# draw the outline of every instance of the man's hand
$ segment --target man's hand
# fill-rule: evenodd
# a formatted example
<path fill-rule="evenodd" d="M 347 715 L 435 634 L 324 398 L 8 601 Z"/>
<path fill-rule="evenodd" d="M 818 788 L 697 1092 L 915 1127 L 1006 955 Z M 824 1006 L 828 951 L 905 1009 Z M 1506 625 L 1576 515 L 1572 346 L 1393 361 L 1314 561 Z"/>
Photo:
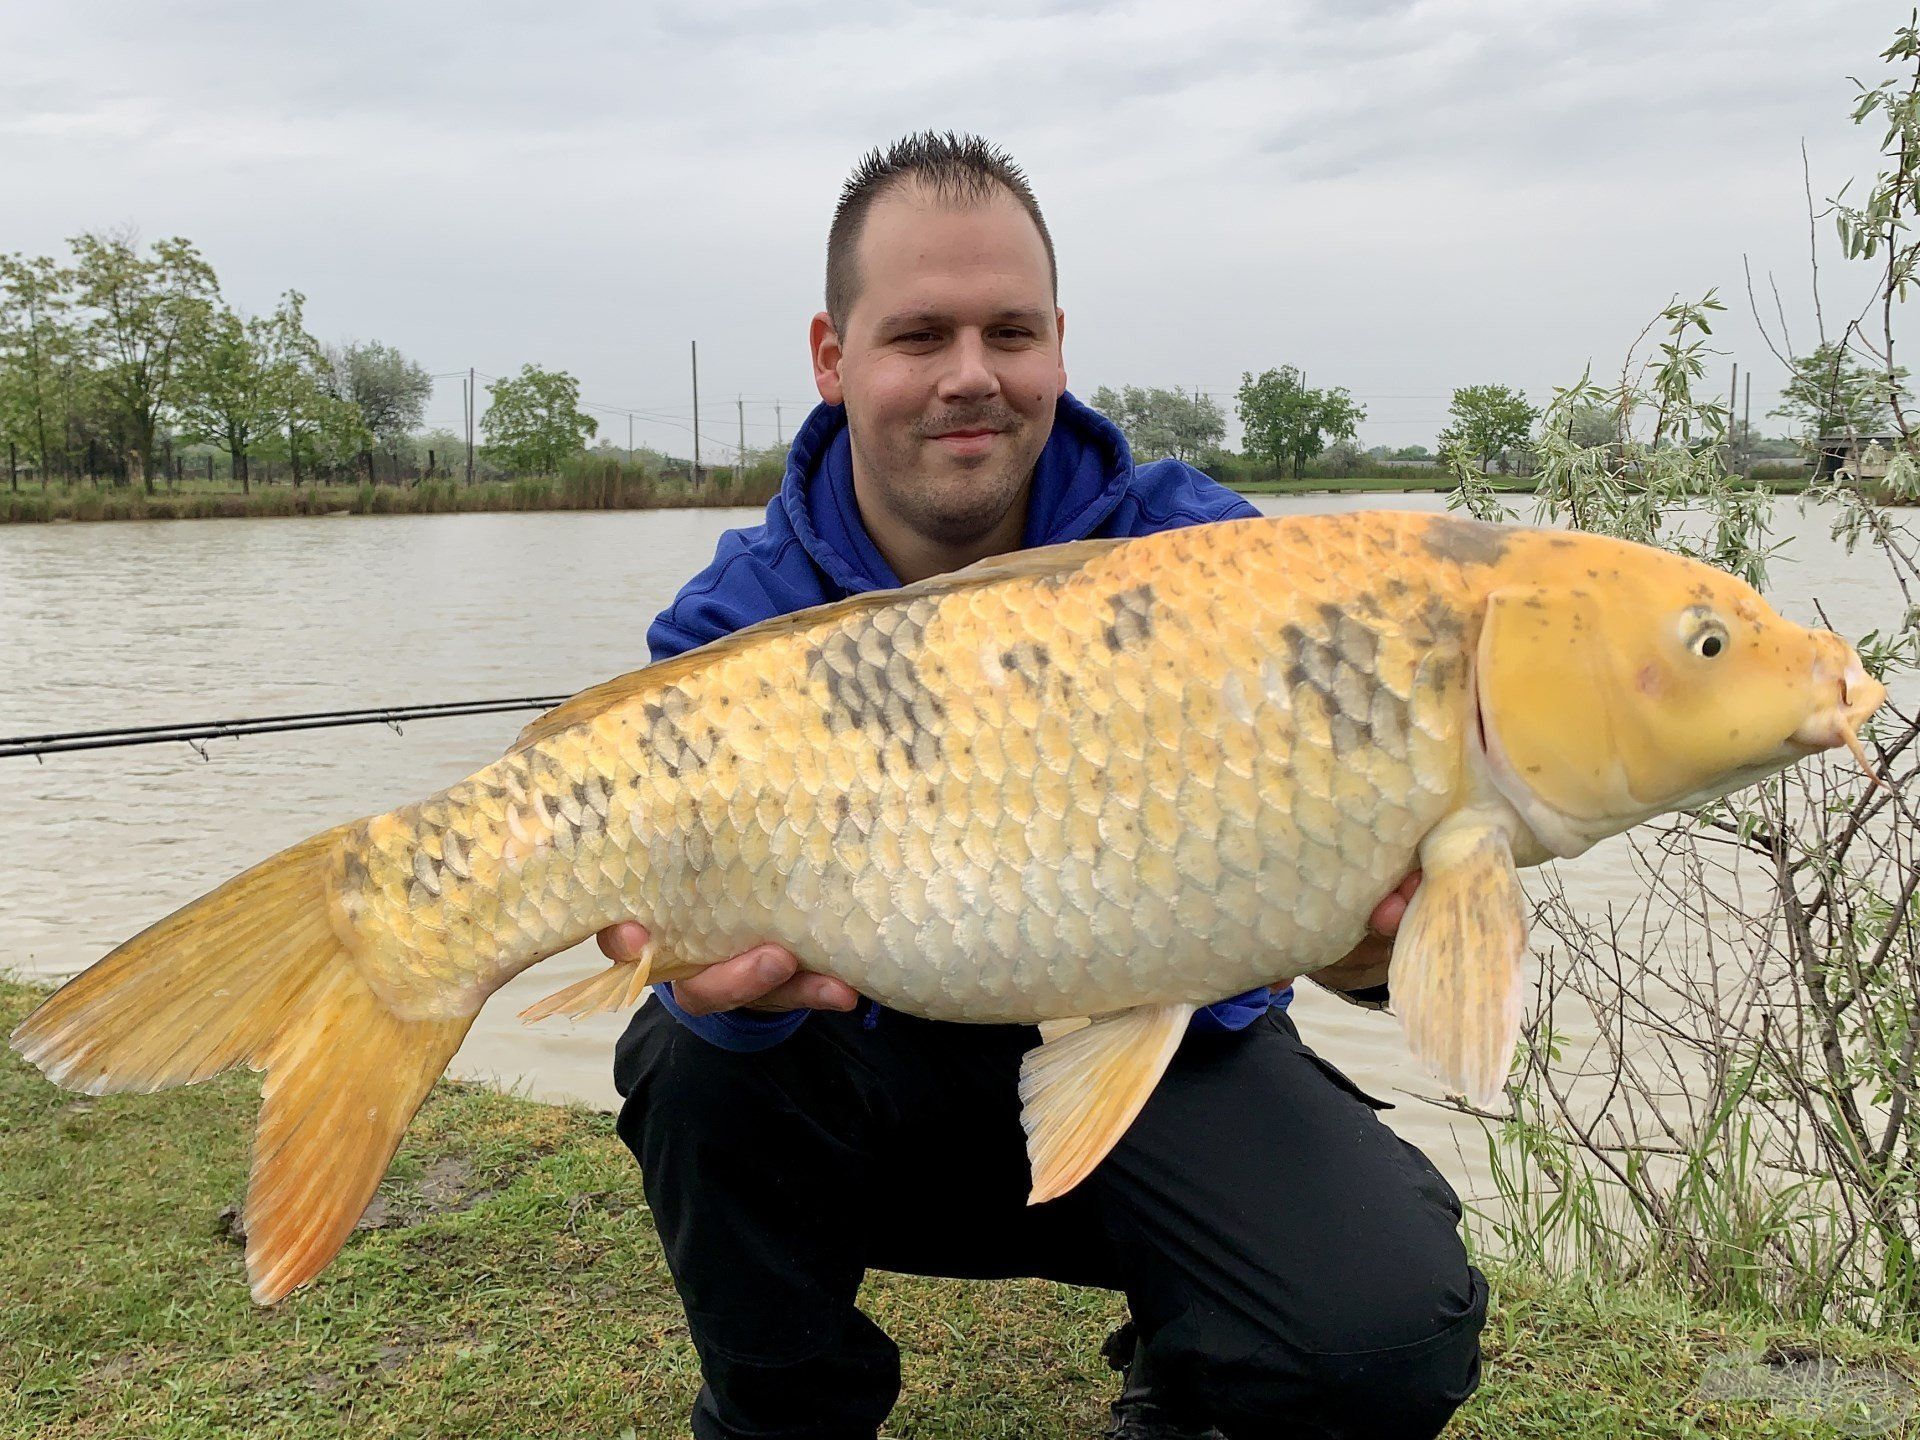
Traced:
<path fill-rule="evenodd" d="M 1367 989 L 1387 982 L 1394 937 L 1406 912 L 1409 903 L 1421 880 L 1421 872 L 1416 870 L 1374 908 L 1369 919 L 1369 934 L 1342 960 L 1311 973 L 1311 978 L 1327 988 L 1341 992 Z"/>
<path fill-rule="evenodd" d="M 777 1012 L 803 1008 L 850 1012 L 860 1001 L 853 988 L 832 977 L 802 970 L 798 958 L 783 947 L 766 943 L 708 967 L 693 976 L 674 982 L 674 998 L 688 1014 L 701 1015 L 743 1007 L 759 1011 Z M 646 927 L 628 920 L 600 930 L 596 938 L 603 953 L 616 962 L 636 961 L 649 936 Z"/>

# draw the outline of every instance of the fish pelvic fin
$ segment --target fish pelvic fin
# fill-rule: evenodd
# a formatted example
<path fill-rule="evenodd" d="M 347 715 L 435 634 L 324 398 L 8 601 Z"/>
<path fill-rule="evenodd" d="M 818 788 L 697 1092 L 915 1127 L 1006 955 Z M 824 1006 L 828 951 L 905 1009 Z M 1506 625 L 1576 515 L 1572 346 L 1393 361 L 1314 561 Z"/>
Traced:
<path fill-rule="evenodd" d="M 1521 1026 L 1522 961 L 1527 949 L 1528 911 L 1505 828 L 1488 821 L 1461 817 L 1438 826 L 1421 847 L 1423 876 L 1399 928 L 1390 967 L 1393 1002 L 1414 1055 L 1444 1084 L 1483 1107 L 1497 1098 L 1505 1082 Z"/>
<path fill-rule="evenodd" d="M 519 1019 L 530 1025 L 562 1012 L 577 1020 L 600 1012 L 629 1008 L 637 1003 L 649 981 L 656 949 L 650 940 L 636 960 L 616 963 L 604 970 L 551 994 L 520 1012 Z"/>
<path fill-rule="evenodd" d="M 330 917 L 327 887 L 331 866 L 351 827 L 342 825 L 282 851 L 143 931 L 62 987 L 13 1030 L 11 1046 L 59 1085 L 89 1093 L 144 1092 L 200 1081 L 241 1064 L 267 1071 L 244 1216 L 253 1297 L 269 1305 L 320 1271 L 338 1250 L 372 1196 L 413 1113 L 460 1043 L 472 1018 L 409 1020 L 394 1015 L 368 983 Z"/>
<path fill-rule="evenodd" d="M 1032 1177 L 1029 1205 L 1042 1203 L 1069 1192 L 1104 1159 L 1140 1112 L 1177 1050 L 1195 1008 L 1191 1003 L 1138 1007 L 1098 1018 L 1068 1033 L 1056 1033 L 1022 1058 L 1019 1088 Z"/>

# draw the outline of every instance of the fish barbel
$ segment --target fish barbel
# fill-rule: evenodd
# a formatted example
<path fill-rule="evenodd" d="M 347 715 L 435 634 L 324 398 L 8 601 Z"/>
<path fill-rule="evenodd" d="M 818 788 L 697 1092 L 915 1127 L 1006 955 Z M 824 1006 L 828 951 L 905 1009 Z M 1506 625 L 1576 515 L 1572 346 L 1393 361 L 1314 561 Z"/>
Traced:
<path fill-rule="evenodd" d="M 1412 1050 L 1450 1087 L 1484 1102 L 1499 1092 L 1518 1036 L 1527 914 L 1514 867 L 1571 854 L 1661 812 L 1696 806 L 1822 749 L 1848 743 L 1885 694 L 1841 639 L 1781 620 L 1749 586 L 1708 566 L 1622 541 L 1428 515 L 1373 513 L 1224 522 L 1142 538 L 1051 546 L 770 621 L 579 694 L 528 727 L 505 757 L 428 799 L 326 831 L 265 861 L 142 932 L 66 984 L 13 1032 L 12 1045 L 59 1084 L 95 1093 L 188 1084 L 241 1064 L 266 1071 L 245 1218 L 253 1295 L 269 1304 L 325 1267 L 370 1199 L 414 1113 L 490 994 L 523 969 L 629 916 L 649 927 L 648 951 L 542 1002 L 529 1015 L 609 1009 L 766 940 L 902 1012 L 957 1022 L 1094 1021 L 1041 1042 L 1024 1061 L 1020 1088 L 1037 1202 L 1071 1189 L 1109 1150 L 1147 1099 L 1199 1005 L 1332 964 L 1362 939 L 1372 906 L 1418 864 L 1425 874 L 1395 941 L 1391 986 Z"/>

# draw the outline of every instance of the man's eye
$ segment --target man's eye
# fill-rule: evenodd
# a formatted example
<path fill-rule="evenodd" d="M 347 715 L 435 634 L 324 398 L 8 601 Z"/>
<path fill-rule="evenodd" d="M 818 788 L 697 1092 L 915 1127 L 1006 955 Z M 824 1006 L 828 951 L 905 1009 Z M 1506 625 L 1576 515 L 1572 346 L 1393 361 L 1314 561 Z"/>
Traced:
<path fill-rule="evenodd" d="M 915 331 L 897 337 L 898 343 L 925 343 L 930 342 L 937 338 L 931 331 Z"/>

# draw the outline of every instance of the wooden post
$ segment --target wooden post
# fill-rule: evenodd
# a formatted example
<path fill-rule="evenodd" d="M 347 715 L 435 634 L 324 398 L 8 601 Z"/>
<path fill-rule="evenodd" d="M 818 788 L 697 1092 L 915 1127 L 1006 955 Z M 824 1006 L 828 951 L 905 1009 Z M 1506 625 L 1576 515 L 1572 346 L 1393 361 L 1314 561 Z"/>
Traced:
<path fill-rule="evenodd" d="M 19 488 L 16 446 L 15 442 L 9 440 L 9 465 L 11 490 L 16 494 Z"/>
<path fill-rule="evenodd" d="M 467 385 L 466 416 L 466 438 L 467 442 L 466 481 L 471 486 L 474 481 L 474 447 L 475 413 L 477 409 L 477 396 L 475 388 L 477 367 L 470 367 Z"/>
<path fill-rule="evenodd" d="M 735 483 L 737 488 L 742 482 L 744 477 L 745 449 L 744 424 L 744 405 L 743 398 L 737 395 L 736 399 L 739 429 L 737 458 L 735 470 Z"/>
<path fill-rule="evenodd" d="M 700 457 L 697 359 L 697 341 L 690 342 L 691 352 L 693 406 L 693 454 L 691 482 L 695 488 L 700 484 Z"/>

